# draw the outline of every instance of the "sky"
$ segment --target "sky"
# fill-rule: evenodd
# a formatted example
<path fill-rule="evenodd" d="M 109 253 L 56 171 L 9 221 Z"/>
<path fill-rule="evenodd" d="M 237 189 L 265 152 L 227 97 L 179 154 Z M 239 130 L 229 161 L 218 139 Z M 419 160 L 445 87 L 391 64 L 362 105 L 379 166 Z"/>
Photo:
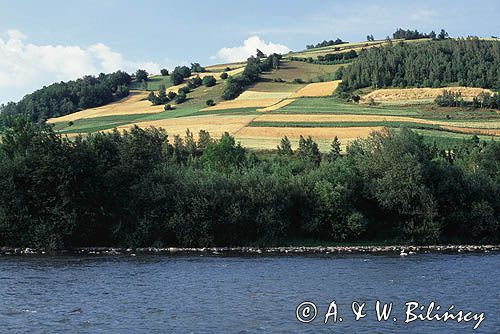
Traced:
<path fill-rule="evenodd" d="M 368 33 L 379 39 L 391 35 L 398 27 L 426 32 L 443 28 L 453 37 L 473 35 L 487 37 L 500 35 L 500 0 L 447 0 L 441 1 L 369 0 L 351 1 L 330 0 L 266 0 L 214 0 L 192 1 L 151 0 L 142 2 L 126 0 L 50 0 L 46 1 L 30 0 L 18 1 L 0 0 L 0 103 L 18 100 L 28 93 L 52 82 L 72 80 L 84 75 L 124 70 L 130 73 L 141 67 L 155 74 L 162 68 L 171 69 L 176 66 L 198 62 L 205 65 L 243 60 L 260 48 L 264 53 L 283 52 L 304 49 L 305 45 L 338 38 L 348 41 L 365 40 Z"/>

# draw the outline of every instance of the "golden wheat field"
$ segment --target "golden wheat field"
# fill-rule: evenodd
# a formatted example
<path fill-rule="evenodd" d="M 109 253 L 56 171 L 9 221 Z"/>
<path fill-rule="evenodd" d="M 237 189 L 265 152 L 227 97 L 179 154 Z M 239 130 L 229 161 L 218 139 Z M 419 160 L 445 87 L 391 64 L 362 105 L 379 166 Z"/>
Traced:
<path fill-rule="evenodd" d="M 280 102 L 283 99 L 269 98 L 267 99 L 263 99 L 241 100 L 234 100 L 224 101 L 219 103 L 214 106 L 208 107 L 201 110 L 202 111 L 213 111 L 230 109 L 247 108 L 259 108 L 271 106 Z"/>
<path fill-rule="evenodd" d="M 261 137 L 257 138 L 243 137 L 239 137 L 235 137 L 236 141 L 241 143 L 245 148 L 259 150 L 275 150 L 280 143 L 282 138 L 271 138 Z M 319 149 L 323 152 L 327 152 L 330 150 L 332 139 L 330 138 L 321 139 L 316 138 L 315 141 L 318 145 Z M 298 148 L 298 138 L 290 138 L 292 146 L 294 150 Z M 341 141 L 341 148 L 344 150 L 347 145 L 351 140 L 347 140 Z"/>
<path fill-rule="evenodd" d="M 166 130 L 169 136 L 179 135 L 183 136 L 188 128 L 197 137 L 199 130 L 207 130 L 213 137 L 220 137 L 223 133 L 228 132 L 231 134 L 235 133 L 252 121 L 255 116 L 244 116 L 209 115 L 205 116 L 201 116 L 185 117 L 168 119 L 140 122 L 126 125 L 116 128 L 120 131 L 130 129 L 134 124 L 142 128 L 155 127 L 162 128 Z"/>
<path fill-rule="evenodd" d="M 271 106 L 265 108 L 257 109 L 257 111 L 262 112 L 274 111 L 286 106 L 297 100 L 295 99 L 285 99 L 278 103 Z"/>
<path fill-rule="evenodd" d="M 295 93 L 292 97 L 315 97 L 330 96 L 335 90 L 341 81 L 342 80 L 337 80 L 333 81 L 323 82 L 309 84 Z"/>
<path fill-rule="evenodd" d="M 271 92 L 265 92 L 249 90 L 245 91 L 236 98 L 236 100 L 250 100 L 271 99 L 284 99 L 289 97 L 295 93 L 291 92 L 283 92 L 279 91 Z"/>
<path fill-rule="evenodd" d="M 332 140 L 335 136 L 342 140 L 351 140 L 359 137 L 364 138 L 374 131 L 379 131 L 383 129 L 383 127 L 327 127 L 315 128 L 285 127 L 244 127 L 235 134 L 239 138 L 282 138 L 286 136 L 290 138 L 298 138 L 301 136 L 310 136 L 314 139 L 328 139 Z"/>
<path fill-rule="evenodd" d="M 443 94 L 444 90 L 462 94 L 463 99 L 471 99 L 483 93 L 492 93 L 492 91 L 488 89 L 467 87 L 458 86 L 460 87 L 431 88 L 413 88 L 391 89 L 379 89 L 361 97 L 361 102 L 366 102 L 371 99 L 382 102 L 384 101 L 411 100 L 434 100 L 437 96 Z"/>
<path fill-rule="evenodd" d="M 109 116 L 157 113 L 164 111 L 164 105 L 157 106 L 153 106 L 150 101 L 146 100 L 149 92 L 139 91 L 131 91 L 129 96 L 119 101 L 100 107 L 88 109 L 60 117 L 52 118 L 47 121 L 49 123 L 65 122 L 74 121 L 79 119 Z"/>

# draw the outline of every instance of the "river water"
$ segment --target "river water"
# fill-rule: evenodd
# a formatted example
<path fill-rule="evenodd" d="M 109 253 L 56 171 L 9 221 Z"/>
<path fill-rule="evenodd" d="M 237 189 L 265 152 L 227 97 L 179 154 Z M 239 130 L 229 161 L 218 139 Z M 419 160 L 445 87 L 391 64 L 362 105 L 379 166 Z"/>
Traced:
<path fill-rule="evenodd" d="M 166 255 L 108 256 L 0 256 L 0 333 L 403 333 L 500 333 L 500 253 L 484 253 L 479 254 L 417 254 L 404 257 L 397 255 L 365 255 L 235 256 Z M 411 300 L 427 306 L 433 301 L 440 305 L 442 312 L 454 304 L 453 312 L 460 310 L 473 312 L 478 315 L 484 311 L 484 319 L 477 330 L 472 329 L 478 321 L 414 321 L 406 323 L 405 304 Z M 296 316 L 296 307 L 304 301 L 316 304 L 317 316 L 311 323 L 301 323 Z M 387 321 L 377 322 L 375 306 L 377 300 L 383 303 L 393 303 L 393 309 Z M 367 315 L 357 321 L 351 307 L 354 301 L 367 304 L 361 311 Z M 315 309 L 311 306 L 309 315 L 301 307 L 299 315 L 303 321 L 310 320 Z M 332 315 L 326 325 L 324 319 L 329 306 L 334 301 L 332 311 L 337 310 L 336 318 Z"/>

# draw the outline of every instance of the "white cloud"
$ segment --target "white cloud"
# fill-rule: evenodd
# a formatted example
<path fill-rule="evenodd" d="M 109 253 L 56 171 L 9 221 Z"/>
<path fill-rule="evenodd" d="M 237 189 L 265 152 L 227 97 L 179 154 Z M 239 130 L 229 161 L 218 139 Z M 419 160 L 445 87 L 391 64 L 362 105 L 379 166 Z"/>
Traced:
<path fill-rule="evenodd" d="M 292 50 L 284 45 L 272 43 L 272 42 L 267 43 L 258 36 L 252 36 L 245 40 L 242 46 L 233 47 L 225 48 L 220 49 L 217 53 L 217 58 L 228 62 L 234 62 L 241 61 L 245 60 L 252 55 L 255 55 L 257 48 L 266 54 L 278 53 L 283 54 L 287 53 Z"/>
<path fill-rule="evenodd" d="M 139 68 L 143 68 L 152 73 L 159 73 L 160 67 L 157 63 L 126 60 L 120 53 L 101 43 L 97 43 L 88 47 L 57 45 L 37 45 L 25 42 L 26 37 L 22 32 L 13 29 L 7 31 L 7 39 L 0 38 L 0 103 L 20 99 L 23 95 L 43 86 L 54 82 L 75 79 L 84 75 L 113 72 L 119 69 L 132 72 Z"/>

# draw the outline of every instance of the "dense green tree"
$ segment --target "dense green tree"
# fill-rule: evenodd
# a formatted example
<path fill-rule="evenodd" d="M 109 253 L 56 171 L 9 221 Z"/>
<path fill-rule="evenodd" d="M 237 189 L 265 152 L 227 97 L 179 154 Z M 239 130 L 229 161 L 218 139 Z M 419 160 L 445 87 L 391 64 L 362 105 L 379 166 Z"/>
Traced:
<path fill-rule="evenodd" d="M 191 72 L 193 72 L 200 73 L 205 72 L 205 68 L 203 67 L 198 63 L 192 63 L 191 66 L 191 70 L 190 68 Z"/>
<path fill-rule="evenodd" d="M 181 73 L 177 72 L 172 72 L 170 76 L 172 84 L 174 85 L 178 85 L 182 83 L 184 81 L 184 77 Z"/>
<path fill-rule="evenodd" d="M 210 87 L 215 86 L 216 82 L 216 80 L 214 76 L 205 76 L 202 81 L 202 84 L 207 87 Z"/>
<path fill-rule="evenodd" d="M 328 158 L 332 161 L 337 159 L 340 157 L 341 149 L 341 144 L 337 136 L 335 136 L 331 144 L 329 154 L 328 153 Z"/>
<path fill-rule="evenodd" d="M 182 92 L 181 92 L 177 95 L 176 100 L 176 102 L 177 104 L 181 104 L 185 102 L 187 98 L 186 94 Z"/>
<path fill-rule="evenodd" d="M 142 69 L 138 69 L 135 74 L 135 78 L 137 82 L 147 81 L 148 79 L 148 75 L 149 75 L 147 71 Z"/>
<path fill-rule="evenodd" d="M 160 73 L 161 73 L 162 76 L 167 76 L 169 75 L 169 71 L 166 69 L 161 69 Z"/>
<path fill-rule="evenodd" d="M 283 155 L 289 156 L 293 155 L 293 151 L 291 145 L 291 143 L 287 136 L 286 136 L 281 139 L 280 146 L 279 144 L 277 148 L 278 150 L 278 154 Z"/>
<path fill-rule="evenodd" d="M 212 170 L 224 171 L 228 173 L 235 168 L 239 168 L 242 167 L 245 161 L 245 149 L 238 143 L 236 143 L 234 137 L 232 137 L 227 133 L 225 133 L 220 140 L 210 142 L 205 150 L 204 159 L 204 166 L 209 169 Z"/>
<path fill-rule="evenodd" d="M 321 154 L 318 147 L 317 143 L 313 141 L 312 137 L 308 135 L 307 139 L 302 136 L 300 136 L 299 143 L 297 151 L 297 156 L 307 159 L 313 162 L 317 165 L 321 162 Z"/>

